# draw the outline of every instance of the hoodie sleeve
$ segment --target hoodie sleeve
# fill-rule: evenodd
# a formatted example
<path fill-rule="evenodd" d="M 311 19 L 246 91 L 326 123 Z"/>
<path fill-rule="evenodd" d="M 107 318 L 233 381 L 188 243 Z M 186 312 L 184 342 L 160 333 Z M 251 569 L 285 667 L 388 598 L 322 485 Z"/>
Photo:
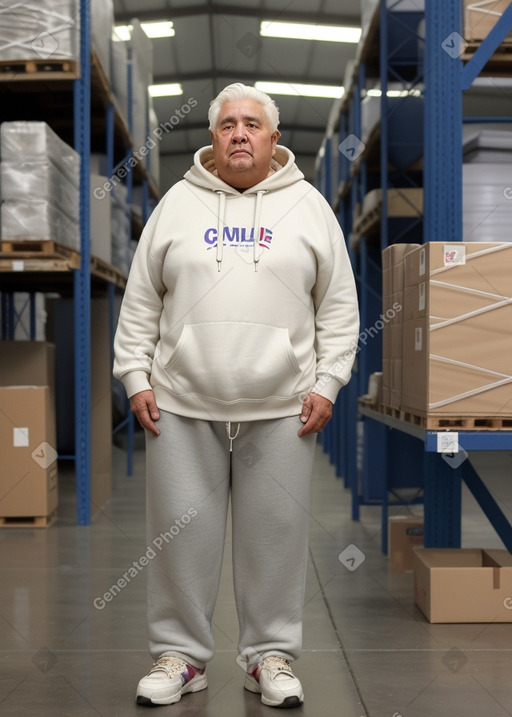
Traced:
<path fill-rule="evenodd" d="M 316 382 L 312 391 L 334 402 L 341 387 L 348 383 L 355 357 L 359 330 L 359 317 L 357 293 L 351 265 L 342 231 L 334 214 L 323 198 L 319 196 L 320 206 L 323 213 L 330 246 L 327 259 L 323 256 L 317 271 L 317 278 L 313 293 L 316 314 L 315 319 L 316 332 L 315 347 L 317 357 Z"/>
<path fill-rule="evenodd" d="M 164 200 L 162 200 L 151 216 L 145 227 L 134 255 L 120 312 L 114 343 L 114 376 L 121 380 L 129 398 L 140 391 L 152 389 L 149 379 L 152 365 L 159 339 L 159 328 L 165 290 L 162 278 L 162 258 L 157 255 L 153 246 L 153 237 L 161 212 Z"/>

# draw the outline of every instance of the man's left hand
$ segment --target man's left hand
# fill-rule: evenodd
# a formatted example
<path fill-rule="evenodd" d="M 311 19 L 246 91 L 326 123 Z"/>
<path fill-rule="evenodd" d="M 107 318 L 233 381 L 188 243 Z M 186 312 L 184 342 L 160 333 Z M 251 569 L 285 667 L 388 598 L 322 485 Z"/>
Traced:
<path fill-rule="evenodd" d="M 299 437 L 312 433 L 316 433 L 323 429 L 332 416 L 332 402 L 326 398 L 317 394 L 310 392 L 306 397 L 303 403 L 302 412 L 299 418 L 304 424 L 298 433 Z"/>

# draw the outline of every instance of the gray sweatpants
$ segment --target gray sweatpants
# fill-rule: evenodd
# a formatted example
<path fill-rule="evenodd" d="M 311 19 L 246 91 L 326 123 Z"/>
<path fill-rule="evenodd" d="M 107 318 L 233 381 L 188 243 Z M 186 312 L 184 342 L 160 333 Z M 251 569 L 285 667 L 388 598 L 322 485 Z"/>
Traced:
<path fill-rule="evenodd" d="M 161 411 L 160 437 L 146 432 L 147 462 L 147 539 L 155 556 L 148 562 L 148 630 L 150 652 L 154 660 L 163 655 L 177 655 L 200 669 L 212 658 L 214 651 L 211 623 L 220 580 L 229 496 L 231 491 L 234 589 L 240 629 L 238 648 L 240 656 L 251 666 L 269 654 L 280 654 L 292 660 L 299 656 L 302 640 L 302 622 L 308 545 L 310 485 L 316 435 L 296 436 L 301 424 L 298 417 L 230 424 L 192 419 Z M 231 453 L 226 429 L 230 425 L 232 437 L 240 427 Z"/>

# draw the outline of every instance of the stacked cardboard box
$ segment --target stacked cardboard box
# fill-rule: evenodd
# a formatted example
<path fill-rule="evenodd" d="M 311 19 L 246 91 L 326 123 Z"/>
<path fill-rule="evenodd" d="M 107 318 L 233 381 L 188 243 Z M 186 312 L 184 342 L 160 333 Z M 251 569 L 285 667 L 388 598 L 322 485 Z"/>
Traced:
<path fill-rule="evenodd" d="M 468 42 L 480 41 L 485 39 L 503 13 L 510 4 L 510 0 L 482 0 L 478 1 L 472 0 L 464 0 L 464 39 Z M 512 42 L 512 33 L 510 33 L 505 40 L 507 42 Z"/>
<path fill-rule="evenodd" d="M 26 520 L 54 516 L 58 504 L 55 399 L 55 371 L 54 346 L 43 342 L 15 341 L 2 341 L 0 345 L 0 447 L 2 458 L 2 470 L 0 474 L 0 516 L 3 524 L 31 524 Z"/>
<path fill-rule="evenodd" d="M 401 409 L 402 379 L 402 342 L 403 320 L 404 286 L 404 256 L 420 246 L 416 244 L 394 244 L 384 250 L 382 258 L 383 306 L 384 326 L 382 331 L 383 341 L 383 369 L 382 392 L 382 405 L 397 409 Z"/>
<path fill-rule="evenodd" d="M 401 409 L 419 416 L 512 417 L 512 279 L 512 243 L 433 242 L 422 246 L 407 254 L 404 259 L 403 346 Z"/>

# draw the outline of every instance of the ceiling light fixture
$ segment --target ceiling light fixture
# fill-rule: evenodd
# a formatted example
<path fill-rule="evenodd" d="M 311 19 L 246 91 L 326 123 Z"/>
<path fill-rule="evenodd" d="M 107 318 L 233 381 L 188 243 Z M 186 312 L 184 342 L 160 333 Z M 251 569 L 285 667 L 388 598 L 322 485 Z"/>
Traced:
<path fill-rule="evenodd" d="M 155 22 L 141 23 L 141 27 L 149 38 L 153 39 L 157 38 L 172 37 L 176 34 L 173 26 L 173 22 L 170 21 L 160 22 Z M 126 41 L 130 40 L 131 36 L 132 25 L 117 25 L 114 29 L 113 39 L 119 41 Z"/>
<path fill-rule="evenodd" d="M 261 81 L 255 83 L 255 87 L 263 92 L 273 95 L 288 95 L 300 97 L 305 96 L 311 97 L 328 98 L 334 99 L 343 97 L 344 92 L 344 88 L 339 86 L 319 85 L 315 85 L 281 82 L 273 82 Z"/>
<path fill-rule="evenodd" d="M 170 83 L 166 84 L 158 84 L 150 85 L 149 89 L 149 93 L 151 97 L 160 97 L 175 96 L 182 95 L 183 93 L 182 85 L 179 83 Z"/>
<path fill-rule="evenodd" d="M 421 97 L 421 91 L 415 88 L 408 90 L 387 90 L 386 96 L 392 98 L 413 96 L 417 97 Z M 381 97 L 383 92 L 379 89 L 370 89 L 366 92 L 366 96 L 371 97 Z"/>
<path fill-rule="evenodd" d="M 266 37 L 271 37 L 291 39 L 314 40 L 357 44 L 361 36 L 361 28 L 355 27 L 333 26 L 328 25 L 306 24 L 282 22 L 277 22 L 270 20 L 263 20 L 260 26 L 260 35 Z"/>
<path fill-rule="evenodd" d="M 171 37 L 175 36 L 175 29 L 174 31 L 173 23 L 169 21 L 163 22 L 155 22 L 141 23 L 142 28 L 148 37 L 152 39 L 157 38 Z"/>

